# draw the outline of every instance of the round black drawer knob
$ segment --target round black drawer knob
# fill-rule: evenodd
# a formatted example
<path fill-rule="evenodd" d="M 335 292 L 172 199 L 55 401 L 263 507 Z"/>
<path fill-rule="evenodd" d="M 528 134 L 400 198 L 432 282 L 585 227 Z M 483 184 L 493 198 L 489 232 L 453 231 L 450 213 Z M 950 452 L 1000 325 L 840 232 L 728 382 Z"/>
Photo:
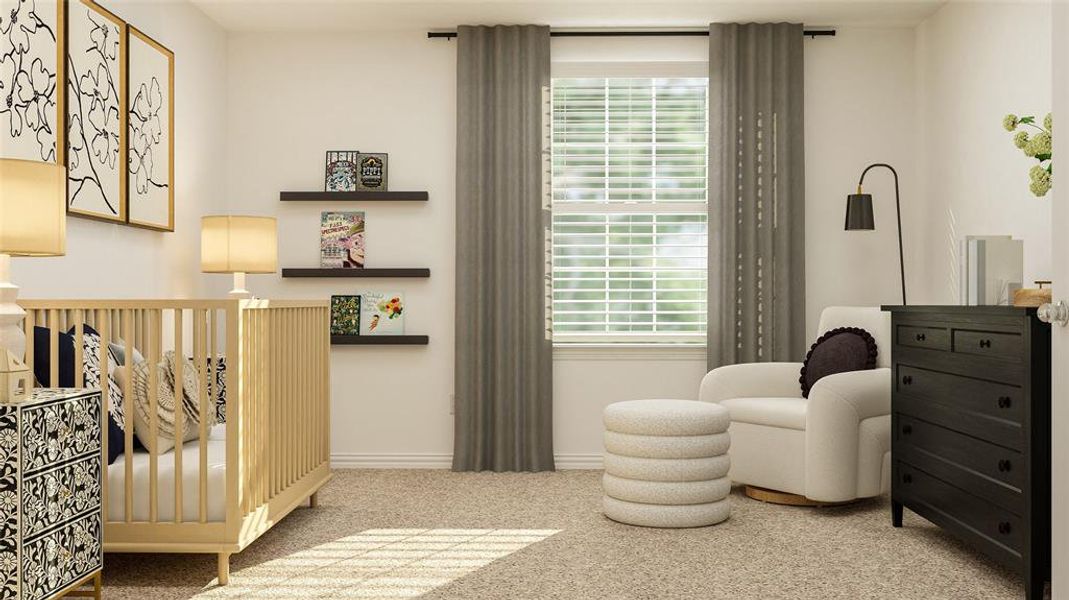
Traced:
<path fill-rule="evenodd" d="M 1008 396 L 1000 396 L 997 401 L 999 408 L 1005 409 L 1009 408 L 1012 404 L 1012 398 Z"/>
<path fill-rule="evenodd" d="M 902 476 L 902 479 L 903 483 L 907 484 L 911 484 L 913 480 L 912 475 L 907 473 Z"/>
<path fill-rule="evenodd" d="M 902 432 L 904 435 L 908 435 L 912 434 L 912 426 L 907 424 L 902 427 Z"/>
<path fill-rule="evenodd" d="M 990 348 L 991 346 L 991 340 L 989 339 L 981 339 L 979 342 L 979 346 L 982 348 Z"/>
<path fill-rule="evenodd" d="M 1008 472 L 1012 469 L 1012 464 L 1010 460 L 1006 459 L 1002 459 L 998 461 L 998 470 L 1001 472 Z"/>
<path fill-rule="evenodd" d="M 1000 534 L 1006 535 L 1010 533 L 1012 529 L 1010 522 L 1000 522 L 998 525 L 998 530 Z"/>
<path fill-rule="evenodd" d="M 911 385 L 913 381 L 913 380 L 912 376 L 907 375 L 902 378 L 903 385 Z"/>
<path fill-rule="evenodd" d="M 927 336 L 923 333 L 917 333 L 915 337 L 916 341 L 925 341 Z"/>

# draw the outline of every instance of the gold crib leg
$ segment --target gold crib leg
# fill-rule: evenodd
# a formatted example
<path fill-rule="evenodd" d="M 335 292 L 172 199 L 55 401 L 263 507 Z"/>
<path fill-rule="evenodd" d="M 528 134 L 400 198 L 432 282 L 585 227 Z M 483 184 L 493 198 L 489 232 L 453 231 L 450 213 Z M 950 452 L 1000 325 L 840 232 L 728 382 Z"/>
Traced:
<path fill-rule="evenodd" d="M 230 564 L 229 565 L 230 553 L 218 553 L 218 584 L 221 586 L 225 586 L 229 584 Z"/>
<path fill-rule="evenodd" d="M 319 504 L 318 495 L 318 491 L 309 496 L 309 508 L 317 508 Z"/>
<path fill-rule="evenodd" d="M 102 600 L 102 573 L 98 572 L 94 578 L 94 596 L 95 600 Z"/>

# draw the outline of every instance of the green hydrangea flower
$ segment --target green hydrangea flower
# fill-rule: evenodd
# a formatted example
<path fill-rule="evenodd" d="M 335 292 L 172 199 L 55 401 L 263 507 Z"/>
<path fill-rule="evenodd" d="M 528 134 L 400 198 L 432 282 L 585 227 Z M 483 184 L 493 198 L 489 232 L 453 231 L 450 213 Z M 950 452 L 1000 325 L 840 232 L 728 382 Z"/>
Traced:
<path fill-rule="evenodd" d="M 1013 114 L 1009 114 L 1004 117 L 1003 122 L 1004 128 L 1008 131 L 1014 131 L 1019 123 L 1019 120 L 1017 116 Z"/>
<path fill-rule="evenodd" d="M 1051 138 L 1050 134 L 1046 132 L 1040 132 L 1035 135 L 1027 144 L 1024 150 L 1027 155 L 1035 157 L 1042 155 L 1050 155 L 1052 147 Z"/>
<path fill-rule="evenodd" d="M 1052 131 L 1052 113 L 1047 113 L 1045 117 L 1043 122 L 1044 126 L 1048 131 Z"/>
<path fill-rule="evenodd" d="M 1042 166 L 1036 165 L 1031 168 L 1029 173 L 1031 181 L 1030 186 L 1030 190 L 1035 196 L 1040 197 L 1046 195 L 1051 188 L 1051 174 Z"/>
<path fill-rule="evenodd" d="M 1030 191 L 1037 197 L 1042 197 L 1046 195 L 1051 188 L 1050 182 L 1033 181 L 1029 187 Z"/>
<path fill-rule="evenodd" d="M 1024 149 L 1028 144 L 1030 140 L 1027 131 L 1020 131 L 1015 134 L 1013 138 L 1014 144 L 1018 149 Z"/>

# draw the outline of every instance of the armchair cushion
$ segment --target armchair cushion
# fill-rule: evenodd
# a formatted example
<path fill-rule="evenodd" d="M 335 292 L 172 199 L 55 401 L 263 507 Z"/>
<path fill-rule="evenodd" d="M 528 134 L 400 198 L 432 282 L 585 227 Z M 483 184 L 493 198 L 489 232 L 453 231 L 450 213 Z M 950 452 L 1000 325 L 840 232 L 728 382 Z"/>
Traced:
<path fill-rule="evenodd" d="M 823 334 L 812 346 L 803 364 L 799 379 L 803 397 L 808 397 L 811 389 L 821 378 L 838 373 L 873 369 L 876 365 L 878 350 L 873 336 L 863 329 L 855 327 L 844 327 L 831 330 Z"/>
<path fill-rule="evenodd" d="M 802 398 L 733 398 L 720 401 L 720 404 L 729 410 L 732 422 L 738 422 L 805 431 L 806 425 L 806 413 L 808 401 Z"/>

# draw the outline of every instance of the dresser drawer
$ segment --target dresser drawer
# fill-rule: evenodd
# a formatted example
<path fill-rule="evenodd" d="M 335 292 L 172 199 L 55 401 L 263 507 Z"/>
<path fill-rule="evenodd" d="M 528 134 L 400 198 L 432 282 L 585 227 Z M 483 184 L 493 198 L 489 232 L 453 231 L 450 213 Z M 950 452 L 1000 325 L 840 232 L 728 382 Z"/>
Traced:
<path fill-rule="evenodd" d="M 100 453 L 101 447 L 100 418 L 100 400 L 98 392 L 67 400 L 31 406 L 24 410 L 21 426 L 24 446 L 22 450 L 22 467 L 25 474 L 41 471 L 89 453 Z"/>
<path fill-rule="evenodd" d="M 47 597 L 102 567 L 101 523 L 100 512 L 95 512 L 24 544 L 22 558 L 22 578 L 23 600 L 39 600 Z"/>
<path fill-rule="evenodd" d="M 32 537 L 58 524 L 91 510 L 99 510 L 101 495 L 101 458 L 99 454 L 92 455 L 54 470 L 44 471 L 25 480 L 22 498 L 22 524 L 24 537 Z"/>
<path fill-rule="evenodd" d="M 1020 559 L 1024 547 L 1025 529 L 1021 517 L 947 483 L 905 462 L 897 461 L 896 467 L 895 498 L 937 524 L 948 527 L 978 544 L 979 548 L 1010 566 Z"/>
<path fill-rule="evenodd" d="M 1022 455 L 1016 451 L 1001 447 L 906 415 L 898 414 L 895 420 L 894 442 L 896 450 L 905 445 L 918 449 L 931 456 L 951 464 L 964 472 L 964 477 L 955 478 L 966 481 L 977 478 L 977 484 L 982 484 L 985 477 L 1010 487 L 1019 493 L 1026 478 L 1026 471 Z"/>
<path fill-rule="evenodd" d="M 907 346 L 946 351 L 950 349 L 950 335 L 947 328 L 908 325 L 897 325 L 895 339 L 897 344 Z"/>
<path fill-rule="evenodd" d="M 898 364 L 896 376 L 896 388 L 898 392 L 919 397 L 958 409 L 982 414 L 993 418 L 1020 424 L 1024 419 L 1024 390 L 1018 386 L 995 383 L 981 379 L 940 372 L 907 365 Z"/>
<path fill-rule="evenodd" d="M 959 353 L 992 357 L 1019 362 L 1021 362 L 1024 345 L 1022 334 L 1014 333 L 984 331 L 968 329 L 954 329 L 953 334 L 953 351 Z"/>

